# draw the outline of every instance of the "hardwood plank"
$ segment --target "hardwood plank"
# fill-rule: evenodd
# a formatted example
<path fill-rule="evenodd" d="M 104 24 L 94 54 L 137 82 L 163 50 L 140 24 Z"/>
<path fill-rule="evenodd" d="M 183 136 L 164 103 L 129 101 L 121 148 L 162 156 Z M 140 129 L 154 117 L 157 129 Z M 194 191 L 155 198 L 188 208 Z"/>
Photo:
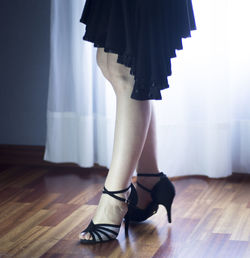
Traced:
<path fill-rule="evenodd" d="M 198 240 L 207 240 L 209 236 L 213 233 L 213 230 L 217 222 L 222 215 L 223 211 L 222 209 L 214 208 L 212 207 L 207 210 L 207 211 L 199 221 L 195 227 L 194 226 L 193 230 L 189 236 L 188 235 L 189 240 L 195 241 Z"/>
<path fill-rule="evenodd" d="M 14 188 L 10 187 L 6 187 L 6 188 L 0 191 L 0 212 L 1 210 L 1 205 L 2 207 L 5 203 L 14 202 L 18 201 L 21 198 L 26 195 L 28 195 L 34 190 L 30 189 Z"/>
<path fill-rule="evenodd" d="M 8 202 L 5 204 L 0 206 L 0 212 L 1 216 L 0 217 L 0 231 L 3 224 L 4 225 L 6 224 L 6 220 L 11 220 L 9 219 L 13 218 L 11 217 L 17 215 L 18 217 L 21 212 L 22 214 L 22 210 L 26 208 L 25 207 L 23 204 L 19 203 L 12 202 Z"/>
<path fill-rule="evenodd" d="M 88 213 L 90 209 L 89 207 L 83 206 L 77 210 L 75 211 L 63 221 L 43 234 L 39 239 L 33 241 L 31 246 L 30 244 L 26 249 L 19 250 L 19 257 L 39 257 L 45 253 L 61 239 L 73 228 L 84 220 L 84 216 L 81 215 L 87 213 Z M 9 253 L 12 254 L 13 250 Z"/>
<path fill-rule="evenodd" d="M 238 211 L 238 216 L 234 218 L 235 226 L 231 235 L 230 240 L 241 241 L 249 241 L 250 239 L 250 231 L 249 233 L 250 225 L 250 209 L 246 209 L 245 205 L 242 205 Z"/>
<path fill-rule="evenodd" d="M 241 204 L 231 203 L 231 204 L 224 208 L 223 210 L 223 214 L 219 219 L 216 224 L 214 228 L 213 233 L 228 234 L 232 234 L 236 226 L 237 220 L 238 215 L 239 217 L 239 210 L 242 210 L 242 206 Z"/>
<path fill-rule="evenodd" d="M 6 246 L 8 242 L 14 242 L 27 232 L 29 230 L 33 227 L 37 225 L 49 215 L 50 215 L 52 211 L 45 210 L 41 210 L 39 211 L 31 217 L 27 219 L 23 222 L 19 224 L 8 232 L 0 238 L 0 246 L 4 247 L 5 246 Z"/>
<path fill-rule="evenodd" d="M 89 201 L 93 199 L 93 192 L 96 193 L 97 193 L 98 197 L 97 196 L 98 200 L 99 201 L 101 190 L 102 192 L 103 187 L 102 185 L 94 183 L 95 184 L 88 185 L 83 192 L 81 192 L 71 199 L 68 203 L 69 204 L 80 204 L 87 203 L 91 205 L 91 201 Z M 95 203 L 96 205 L 96 202 Z"/>
<path fill-rule="evenodd" d="M 15 181 L 18 181 L 18 179 L 26 174 L 27 168 L 27 167 L 18 166 L 14 166 L 6 170 L 0 174 L 0 190 L 2 190 L 6 188 L 11 186 Z"/>
<path fill-rule="evenodd" d="M 48 226 L 53 227 L 59 224 L 60 223 L 69 216 L 76 210 L 80 207 L 80 205 L 66 204 L 60 204 L 62 205 L 58 205 L 56 209 L 51 208 L 53 209 L 51 210 L 55 210 L 55 212 L 45 220 L 38 225 L 42 226 Z"/>
<path fill-rule="evenodd" d="M 28 174 L 19 177 L 17 181 L 16 179 L 11 185 L 13 187 L 20 187 L 20 188 L 24 187 L 30 183 L 31 182 L 35 180 L 37 180 L 41 179 L 43 175 L 44 175 L 48 172 L 47 169 L 31 168 L 28 170 L 26 170 L 26 173 Z M 26 175 L 29 174 L 29 176 Z"/>
<path fill-rule="evenodd" d="M 39 241 L 39 240 L 50 228 L 51 227 L 41 226 L 35 226 L 33 227 L 32 227 L 26 232 L 18 237 L 12 244 L 8 249 L 9 249 L 8 252 L 11 256 L 25 257 L 26 256 L 22 256 L 22 250 L 24 249 L 28 249 L 35 241 Z"/>

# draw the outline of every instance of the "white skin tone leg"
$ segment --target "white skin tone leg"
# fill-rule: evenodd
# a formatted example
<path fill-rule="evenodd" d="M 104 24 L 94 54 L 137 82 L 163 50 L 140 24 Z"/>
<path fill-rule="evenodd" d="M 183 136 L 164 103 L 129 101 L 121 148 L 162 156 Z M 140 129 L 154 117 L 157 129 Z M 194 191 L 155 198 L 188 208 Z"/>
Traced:
<path fill-rule="evenodd" d="M 140 157 L 136 168 L 137 173 L 158 173 L 160 172 L 158 168 L 157 161 L 157 150 L 156 127 L 156 117 L 155 112 L 153 104 L 152 107 L 151 116 L 149 128 L 147 133 L 147 137 Z M 139 187 L 136 186 L 136 188 L 138 196 L 138 202 L 137 206 L 142 209 L 146 208 L 148 204 L 152 201 L 150 193 L 147 192 Z M 137 181 L 149 189 L 152 189 L 155 184 L 159 181 L 159 177 L 137 177 Z M 144 198 L 139 198 L 142 197 Z"/>
<path fill-rule="evenodd" d="M 103 74 L 110 82 L 116 95 L 116 116 L 114 142 L 111 164 L 105 183 L 106 188 L 110 191 L 122 190 L 128 187 L 131 181 L 132 174 L 136 168 L 138 172 L 149 173 L 159 173 L 156 161 L 155 116 L 154 116 L 152 100 L 141 101 L 135 100 L 130 98 L 134 82 L 134 77 L 129 73 L 130 68 L 117 63 L 117 54 L 109 53 L 105 53 L 103 48 L 98 48 L 97 53 L 97 62 Z M 106 223 L 119 225 L 127 211 L 127 204 L 115 199 L 107 194 L 102 194 L 101 198 L 92 221 L 96 224 L 101 223 Z M 148 193 L 142 192 L 138 188 L 139 200 L 141 194 L 145 196 L 144 201 L 139 202 L 140 207 L 146 206 L 151 199 Z M 149 182 L 148 178 L 141 178 L 139 181 L 150 188 L 155 180 L 152 177 Z M 92 239 L 90 233 L 80 234 L 79 238 L 86 239 Z M 118 195 L 126 198 L 130 195 L 130 190 L 124 193 Z"/>

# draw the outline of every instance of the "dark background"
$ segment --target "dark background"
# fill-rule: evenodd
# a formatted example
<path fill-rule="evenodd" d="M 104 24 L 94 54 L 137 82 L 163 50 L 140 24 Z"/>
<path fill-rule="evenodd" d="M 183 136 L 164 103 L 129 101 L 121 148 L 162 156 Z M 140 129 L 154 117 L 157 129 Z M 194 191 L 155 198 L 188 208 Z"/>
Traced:
<path fill-rule="evenodd" d="M 0 0 L 0 144 L 31 145 L 45 145 L 46 133 L 46 116 L 48 91 L 49 69 L 50 41 L 50 0 Z"/>

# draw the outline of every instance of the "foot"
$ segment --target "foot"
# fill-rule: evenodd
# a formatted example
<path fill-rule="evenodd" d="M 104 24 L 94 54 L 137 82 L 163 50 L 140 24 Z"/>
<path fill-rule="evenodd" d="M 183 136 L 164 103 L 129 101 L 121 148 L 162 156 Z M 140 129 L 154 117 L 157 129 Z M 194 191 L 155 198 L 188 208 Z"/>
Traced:
<path fill-rule="evenodd" d="M 135 186 L 137 193 L 138 197 L 138 201 L 137 205 L 140 209 L 144 209 L 148 206 L 150 202 L 152 202 L 151 194 L 148 192 L 144 190 L 136 184 Z M 142 185 L 151 190 L 160 179 L 159 177 L 137 177 L 137 182 L 138 182 Z"/>
<path fill-rule="evenodd" d="M 127 212 L 128 208 L 127 204 L 116 199 L 106 194 L 102 194 L 96 211 L 94 216 L 92 220 L 94 224 L 105 223 L 110 224 L 119 225 L 121 224 L 124 217 Z M 80 239 L 92 240 L 92 237 L 90 233 L 80 233 L 79 236 Z M 118 196 L 127 199 L 130 193 L 131 189 L 130 189 L 125 193 L 116 194 L 116 196 Z"/>

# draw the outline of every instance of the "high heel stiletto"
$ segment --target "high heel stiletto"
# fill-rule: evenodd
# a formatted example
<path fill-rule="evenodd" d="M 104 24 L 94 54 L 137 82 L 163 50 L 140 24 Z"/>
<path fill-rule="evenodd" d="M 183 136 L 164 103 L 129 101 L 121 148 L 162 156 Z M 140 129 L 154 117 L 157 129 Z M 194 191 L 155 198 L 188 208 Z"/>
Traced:
<path fill-rule="evenodd" d="M 138 186 L 151 194 L 152 201 L 145 209 L 141 209 L 137 207 L 132 206 L 128 208 L 128 211 L 124 218 L 128 217 L 130 221 L 139 222 L 143 221 L 147 219 L 157 212 L 158 208 L 158 205 L 161 204 L 165 207 L 166 211 L 167 211 L 168 221 L 170 224 L 172 222 L 171 217 L 171 206 L 176 193 L 175 188 L 173 184 L 163 172 L 156 174 L 146 174 L 138 173 L 137 175 L 138 177 L 142 176 L 149 177 L 160 177 L 160 179 L 154 186 L 151 190 L 142 185 L 138 182 L 137 183 Z M 131 199 L 133 199 L 134 203 L 137 204 L 138 200 L 137 192 L 133 192 L 133 195 L 130 196 Z"/>
<path fill-rule="evenodd" d="M 80 237 L 80 243 L 84 243 L 84 244 L 105 242 L 116 239 L 117 235 L 118 236 L 121 224 L 120 225 L 108 224 L 107 223 L 103 224 L 95 224 L 91 219 L 91 221 L 87 228 L 80 233 L 80 234 L 84 233 L 88 233 L 91 235 L 92 239 L 81 239 Z M 111 196 L 116 199 L 126 203 L 129 207 L 135 207 L 133 203 L 134 197 L 136 193 L 135 187 L 134 187 L 132 183 L 131 183 L 129 187 L 123 190 L 117 191 L 109 191 L 104 187 L 102 193 L 107 194 Z M 131 190 L 129 198 L 127 199 L 114 195 L 116 194 L 123 193 L 129 190 L 131 187 Z M 128 215 L 125 219 L 125 232 L 127 235 L 129 224 L 130 218 Z"/>

